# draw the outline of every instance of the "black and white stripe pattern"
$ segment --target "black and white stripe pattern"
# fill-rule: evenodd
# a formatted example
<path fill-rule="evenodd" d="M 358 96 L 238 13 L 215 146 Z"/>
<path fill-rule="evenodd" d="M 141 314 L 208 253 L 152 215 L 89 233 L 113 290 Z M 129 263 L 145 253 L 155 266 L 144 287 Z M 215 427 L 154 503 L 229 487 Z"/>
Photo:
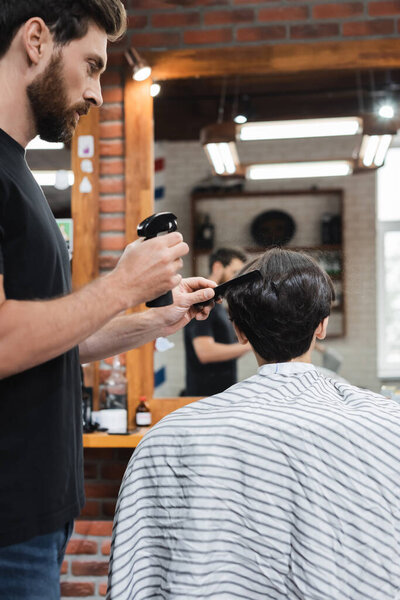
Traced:
<path fill-rule="evenodd" d="M 215 396 L 194 403 L 166 417 L 148 433 L 133 455 L 122 483 L 114 525 L 108 596 L 109 600 L 191 600 L 400 600 L 400 405 L 373 393 L 325 378 L 311 365 L 302 362 L 262 366 L 256 375 Z"/>

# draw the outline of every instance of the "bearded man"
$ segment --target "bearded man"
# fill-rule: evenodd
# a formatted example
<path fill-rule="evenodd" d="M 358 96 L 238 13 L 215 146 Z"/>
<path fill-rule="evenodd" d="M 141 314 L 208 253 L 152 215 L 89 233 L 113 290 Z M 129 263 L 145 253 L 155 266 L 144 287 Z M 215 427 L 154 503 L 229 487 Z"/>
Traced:
<path fill-rule="evenodd" d="M 0 410 L 2 432 L 0 441 L 0 597 L 10 599 L 51 600 L 59 598 L 59 571 L 74 519 L 80 512 L 84 503 L 82 457 L 82 419 L 79 362 L 89 362 L 119 353 L 176 330 L 188 322 L 195 312 L 190 306 L 213 296 L 214 283 L 201 278 L 182 281 L 178 272 L 188 248 L 177 232 L 152 240 L 135 242 L 127 247 L 116 268 L 108 275 L 71 294 L 68 250 L 48 205 L 25 161 L 25 147 L 38 133 L 44 140 L 69 142 L 81 115 L 102 103 L 100 77 L 106 66 L 108 41 L 119 37 L 127 27 L 125 10 L 120 0 L 0 0 Z M 121 317 L 120 312 L 154 298 L 174 288 L 174 304 L 169 307 Z M 197 317 L 206 317 L 209 308 Z"/>

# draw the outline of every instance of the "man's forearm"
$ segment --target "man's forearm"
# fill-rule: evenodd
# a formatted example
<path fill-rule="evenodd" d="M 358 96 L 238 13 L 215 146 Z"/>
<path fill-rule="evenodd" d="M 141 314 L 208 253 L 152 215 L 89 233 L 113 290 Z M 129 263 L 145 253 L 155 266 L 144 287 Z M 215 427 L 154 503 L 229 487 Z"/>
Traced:
<path fill-rule="evenodd" d="M 79 348 L 80 352 L 80 359 L 82 363 L 98 360 L 121 353 L 140 346 L 154 339 L 162 334 L 162 322 L 160 316 L 160 309 L 151 309 L 144 312 L 120 316 L 116 317 L 102 328 L 80 344 Z"/>
<path fill-rule="evenodd" d="M 106 278 L 102 278 L 74 293 L 54 300 L 44 301 L 22 301 L 6 300 L 0 304 L 0 379 L 33 367 L 58 356 L 78 344 L 104 325 L 124 308 L 112 293 Z"/>
<path fill-rule="evenodd" d="M 128 245 L 113 271 L 76 292 L 54 300 L 34 301 L 17 301 L 5 298 L 4 277 L 0 273 L 0 378 L 7 377 L 52 359 L 86 340 L 122 311 L 140 304 L 148 299 L 157 297 L 178 285 L 182 277 L 177 274 L 182 265 L 182 257 L 189 250 L 178 231 L 146 241 L 138 240 Z"/>
<path fill-rule="evenodd" d="M 203 364 L 214 362 L 222 362 L 239 358 L 248 351 L 248 347 L 238 343 L 226 344 L 213 341 L 214 340 L 205 342 L 205 340 L 200 338 L 196 338 L 193 343 L 194 349 L 199 360 Z"/>

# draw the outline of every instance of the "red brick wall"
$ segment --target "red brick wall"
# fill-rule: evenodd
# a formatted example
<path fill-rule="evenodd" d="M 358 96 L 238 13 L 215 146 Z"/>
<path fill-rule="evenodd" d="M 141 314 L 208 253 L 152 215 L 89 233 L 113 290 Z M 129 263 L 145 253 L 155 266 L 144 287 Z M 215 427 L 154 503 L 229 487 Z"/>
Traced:
<path fill-rule="evenodd" d="M 124 246 L 125 238 L 125 230 L 124 173 L 124 144 L 123 121 L 123 98 L 122 73 L 120 69 L 111 68 L 103 76 L 103 99 L 104 103 L 101 109 L 100 124 L 100 269 L 104 271 L 114 267 Z"/>
<path fill-rule="evenodd" d="M 186 7 L 175 7 L 173 3 L 159 0 L 126 0 L 129 17 L 129 32 L 126 41 L 139 49 L 199 47 L 206 45 L 211 46 L 227 46 L 249 44 L 260 42 L 281 43 L 320 40 L 340 40 L 344 39 L 395 36 L 400 32 L 400 0 L 355 0 L 331 2 L 323 0 L 200 0 L 183 3 Z"/>
<path fill-rule="evenodd" d="M 78 597 L 101 598 L 106 595 L 108 567 L 110 548 L 110 538 L 112 530 L 112 521 L 76 521 L 74 532 L 68 546 L 61 571 L 61 597 Z"/>
<path fill-rule="evenodd" d="M 61 571 L 61 592 L 63 597 L 77 597 L 100 598 L 105 597 L 112 527 L 112 521 L 115 511 L 115 506 L 120 484 L 133 449 L 119 449 L 105 448 L 103 449 L 85 449 L 84 462 L 86 504 L 79 519 L 75 523 L 74 532 L 68 545 Z"/>
<path fill-rule="evenodd" d="M 134 449 L 119 449 L 107 448 L 91 449 L 87 448 L 84 452 L 84 462 L 85 484 L 86 503 L 81 515 L 81 519 L 112 519 L 115 511 L 115 505 L 121 481 L 128 462 Z"/>

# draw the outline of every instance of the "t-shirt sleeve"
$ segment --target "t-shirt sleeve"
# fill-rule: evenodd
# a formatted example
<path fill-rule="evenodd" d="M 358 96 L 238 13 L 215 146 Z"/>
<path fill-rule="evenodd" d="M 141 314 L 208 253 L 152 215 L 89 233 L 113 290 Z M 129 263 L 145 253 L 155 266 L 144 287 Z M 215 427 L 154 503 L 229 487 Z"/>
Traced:
<path fill-rule="evenodd" d="M 190 329 L 190 336 L 192 339 L 203 336 L 210 337 L 214 337 L 214 329 L 213 324 L 214 320 L 213 311 L 211 312 L 206 320 L 197 320 L 193 319 L 188 326 Z"/>

